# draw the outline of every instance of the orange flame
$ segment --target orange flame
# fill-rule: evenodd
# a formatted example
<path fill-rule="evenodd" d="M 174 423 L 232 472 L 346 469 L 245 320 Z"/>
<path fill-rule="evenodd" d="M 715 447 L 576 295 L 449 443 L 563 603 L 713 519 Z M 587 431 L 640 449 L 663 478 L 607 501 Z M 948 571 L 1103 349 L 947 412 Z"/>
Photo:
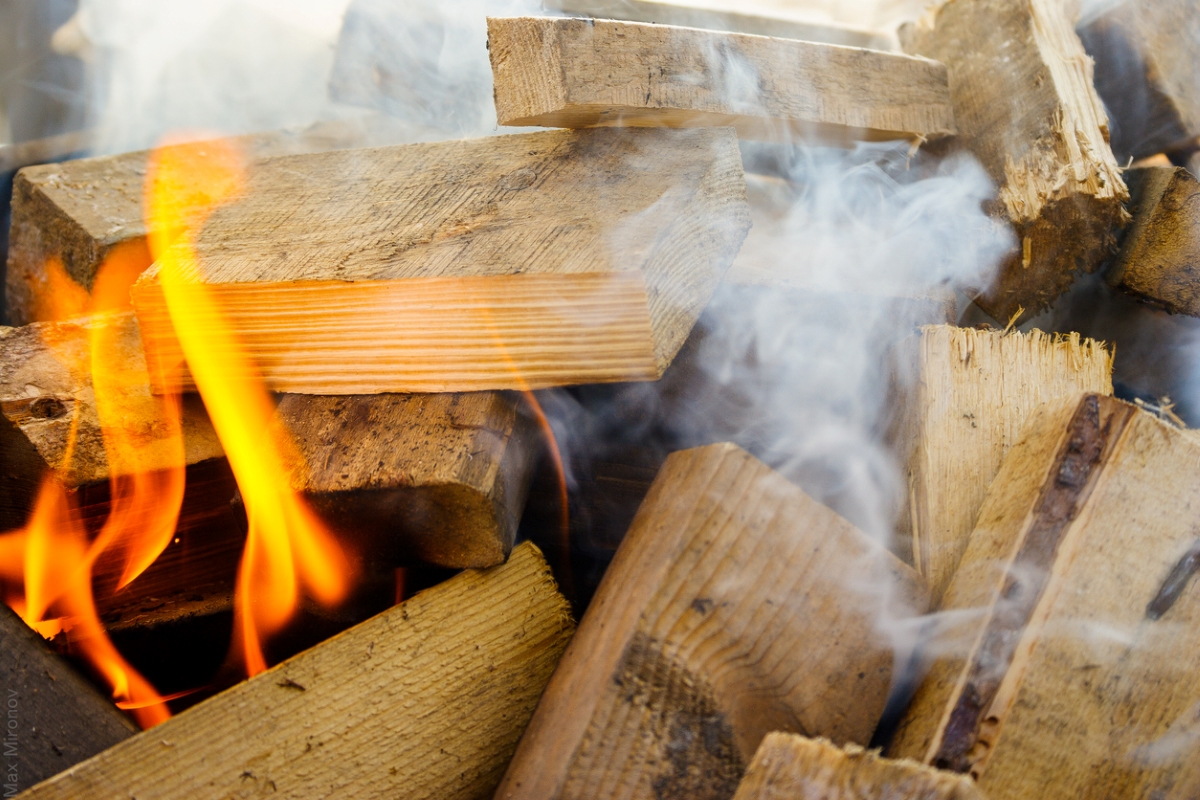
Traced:
<path fill-rule="evenodd" d="M 239 571 L 235 605 L 235 650 L 243 659 L 250 676 L 267 669 L 262 647 L 263 637 L 279 630 L 296 611 L 301 585 L 321 603 L 331 605 L 340 602 L 347 593 L 351 566 L 335 539 L 290 486 L 287 463 L 294 458 L 290 442 L 273 433 L 274 404 L 218 304 L 202 282 L 192 242 L 210 213 L 218 206 L 235 198 L 242 189 L 243 173 L 239 154 L 229 142 L 210 142 L 163 146 L 152 155 L 148 173 L 147 199 L 151 249 L 158 264 L 158 277 L 185 360 L 224 448 L 243 498 L 250 524 L 246 547 Z"/>

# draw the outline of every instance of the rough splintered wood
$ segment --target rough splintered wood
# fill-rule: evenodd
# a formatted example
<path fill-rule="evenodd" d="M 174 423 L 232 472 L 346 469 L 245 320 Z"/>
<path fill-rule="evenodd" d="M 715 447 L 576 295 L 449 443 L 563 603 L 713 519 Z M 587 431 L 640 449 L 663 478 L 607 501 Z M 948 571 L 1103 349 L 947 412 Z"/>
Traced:
<path fill-rule="evenodd" d="M 928 596 L 918 576 L 856 529 L 739 448 L 724 444 L 675 453 L 668 458 L 634 521 L 581 624 L 580 631 L 551 682 L 495 797 L 500 798 L 728 798 L 762 738 L 773 729 L 824 735 L 839 742 L 868 740 L 880 717 L 891 680 L 893 652 L 877 624 L 885 607 L 897 615 L 922 613 Z"/>
<path fill-rule="evenodd" d="M 776 731 L 764 739 L 732 800 L 794 800 L 798 798 L 818 798 L 822 800 L 986 800 L 969 778 L 933 769 L 909 760 L 892 760 L 879 757 L 877 753 L 852 745 L 842 749 L 823 739 L 812 739 Z"/>
<path fill-rule="evenodd" d="M 516 548 L 508 564 L 485 571 L 468 571 L 137 736 L 26 792 L 24 799 L 129 797 L 189 800 L 262 794 L 291 797 L 484 799 L 490 796 L 575 626 L 540 553 L 530 544 Z"/>
<path fill-rule="evenodd" d="M 901 554 L 911 553 L 913 563 L 928 582 L 935 600 L 941 596 L 966 548 L 989 485 L 1010 448 L 1016 443 L 1030 414 L 1042 403 L 1076 396 L 1082 392 L 1112 393 L 1112 355 L 1102 344 L 1075 334 L 1065 337 L 1034 331 L 1028 334 L 931 325 L 906 345 L 901 368 L 916 370 L 906 378 L 914 382 L 905 410 L 899 440 L 901 456 L 907 463 L 908 506 L 898 522 Z"/>
<path fill-rule="evenodd" d="M 138 249 L 147 268 L 152 261 L 145 239 L 147 231 L 144 219 L 143 190 L 148 150 L 32 167 L 22 170 L 14 180 L 11 230 L 6 282 L 9 321 L 18 326 L 55 317 L 45 305 L 47 286 L 46 263 L 55 257 L 61 261 L 68 275 L 89 291 L 104 259 L 119 245 Z M 361 126 L 348 123 L 320 123 L 298 131 L 276 131 L 237 137 L 233 141 L 252 159 L 373 144 L 396 136 L 383 125 L 370 121 Z"/>
<path fill-rule="evenodd" d="M 1200 197 L 1200 183 L 1187 169 L 1170 167 L 1152 167 L 1126 171 L 1132 197 L 1133 222 L 1128 228 L 1118 257 L 1110 267 L 1107 277 L 1110 284 L 1170 312 L 1200 316 L 1200 209 L 1196 206 Z"/>
<path fill-rule="evenodd" d="M 536 388 L 567 384 L 657 379 L 675 355 L 735 255 L 750 225 L 740 156 L 733 130 L 558 131 L 273 159 L 251 171 L 243 198 L 214 212 L 196 248 L 206 282 L 269 383 L 280 391 L 325 394 Z M 175 359 L 179 354 L 157 275 L 153 269 L 139 280 L 132 292 L 149 358 Z"/>
<path fill-rule="evenodd" d="M 686 28 L 601 20 L 522 17 L 488 19 L 489 49 L 494 76 L 497 115 L 502 125 L 569 127 L 623 126 L 678 127 L 733 125 L 743 138 L 790 140 L 811 137 L 838 142 L 856 140 L 933 139 L 955 132 L 945 66 L 925 59 L 856 48 Z"/>
<path fill-rule="evenodd" d="M 516 392 L 482 392 L 461 394 L 326 397 L 286 394 L 278 407 L 278 419 L 291 433 L 299 460 L 291 468 L 292 487 L 306 495 L 323 518 L 350 540 L 365 540 L 372 554 L 398 564 L 413 558 L 449 567 L 484 567 L 502 563 L 511 551 L 540 450 L 536 426 Z"/>
<path fill-rule="evenodd" d="M 0 604 L 0 682 L 5 724 L 0 735 L 3 751 L 0 789 L 9 797 L 130 737 L 138 728 L 74 668 L 52 652 L 44 639 L 32 630 L 6 606 Z"/>
<path fill-rule="evenodd" d="M 1196 44 L 1200 39 L 1200 10 L 1192 0 L 1119 0 L 1095 5 L 1100 11 L 1082 20 L 1077 30 L 1088 52 L 1095 60 L 1095 85 L 1112 118 L 1112 147 L 1121 163 L 1176 149 L 1200 135 L 1200 83 L 1195 79 L 1200 67 Z"/>
<path fill-rule="evenodd" d="M 799 40 L 879 50 L 892 50 L 895 45 L 893 38 L 881 32 L 830 23 L 817 23 L 766 11 L 759 12 L 750 5 L 729 2 L 728 7 L 739 6 L 739 11 L 658 0 L 544 0 L 543 7 L 578 16 L 687 27 Z"/>
<path fill-rule="evenodd" d="M 929 11 L 920 22 L 903 27 L 900 38 L 905 50 L 940 60 L 947 65 L 960 145 L 976 156 L 999 186 L 999 199 L 992 206 L 992 213 L 1013 223 L 1019 245 L 1002 264 L 998 277 L 975 300 L 993 318 L 1006 323 L 1021 307 L 1030 315 L 1046 307 L 1071 285 L 1078 271 L 1092 272 L 1115 250 L 1115 235 L 1127 217 L 1122 204 L 1129 196 L 1107 140 L 1107 117 L 1092 85 L 1090 63 L 1068 18 L 1065 4 L 1055 0 L 947 0 Z"/>
<path fill-rule="evenodd" d="M 962 645 L 935 663 L 904 718 L 890 752 L 974 775 L 990 800 L 1038 797 L 1136 797 L 1169 800 L 1200 797 L 1200 738 L 1196 737 L 1200 684 L 1194 653 L 1200 645 L 1200 551 L 1194 506 L 1200 493 L 1200 446 L 1195 438 L 1128 404 L 1095 394 L 1041 409 L 994 479 L 967 552 L 941 607 L 959 621 L 952 637 Z"/>

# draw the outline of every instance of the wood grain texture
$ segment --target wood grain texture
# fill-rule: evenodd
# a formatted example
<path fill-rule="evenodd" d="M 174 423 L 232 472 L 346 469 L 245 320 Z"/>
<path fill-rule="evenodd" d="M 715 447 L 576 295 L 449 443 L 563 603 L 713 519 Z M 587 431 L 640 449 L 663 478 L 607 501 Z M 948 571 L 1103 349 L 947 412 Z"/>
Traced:
<path fill-rule="evenodd" d="M 207 284 L 217 297 L 267 381 L 277 390 L 322 394 L 499 389 L 658 378 L 673 358 L 736 253 L 749 226 L 740 156 L 732 130 L 560 131 L 273 159 L 251 172 L 243 198 L 214 212 L 196 246 Z M 134 285 L 133 298 L 151 360 L 178 352 L 153 270 Z"/>
<path fill-rule="evenodd" d="M 886 606 L 895 614 L 920 613 L 928 600 L 924 585 L 913 572 L 842 519 L 734 445 L 723 444 L 675 453 L 667 459 L 615 557 L 497 792 L 497 798 L 729 798 L 760 741 L 772 729 L 827 736 L 839 742 L 868 740 L 882 712 L 892 672 L 892 651 L 875 622 Z"/>
<path fill-rule="evenodd" d="M 737 6 L 739 11 L 660 0 L 544 0 L 543 7 L 576 16 L 676 26 L 807 41 L 887 51 L 896 47 L 893 38 L 882 32 L 833 23 L 819 23 L 789 16 L 781 9 L 756 9 L 753 4 L 729 3 L 730 7 Z"/>
<path fill-rule="evenodd" d="M 222 798 L 245 796 L 371 798 L 384 796 L 472 800 L 489 798 L 574 628 L 567 608 L 538 550 L 527 543 L 515 549 L 508 564 L 490 570 L 465 572 L 179 715 L 24 793 L 23 798 L 137 797 L 142 800 Z"/>
<path fill-rule="evenodd" d="M 1086 392 L 1112 393 L 1112 354 L 1100 343 L 1077 336 L 1048 335 L 1036 330 L 1027 334 L 931 325 L 905 345 L 904 363 L 912 370 L 913 391 L 906 401 L 898 448 L 907 465 L 908 503 L 898 522 L 899 545 L 904 556 L 911 552 L 912 562 L 929 583 L 935 602 L 945 590 L 965 550 L 988 488 L 1009 449 L 1018 441 L 1030 414 L 1042 404 Z"/>
<path fill-rule="evenodd" d="M 11 229 L 6 281 L 9 320 L 17 326 L 53 318 L 45 303 L 47 291 L 46 264 L 52 257 L 60 260 L 69 276 L 89 291 L 103 260 L 119 246 L 139 248 L 147 268 L 153 262 L 145 242 L 146 232 L 143 204 L 145 174 L 149 150 L 31 167 L 20 171 L 14 180 Z M 251 160 L 295 153 L 315 152 L 380 143 L 395 137 L 385 126 L 327 122 L 299 130 L 268 132 L 236 137 L 232 141 Z"/>
<path fill-rule="evenodd" d="M 1192 798 L 1200 791 L 1200 745 L 1195 732 L 1200 683 L 1193 656 L 1200 639 L 1200 587 L 1194 577 L 1200 550 L 1193 506 L 1200 490 L 1200 446 L 1193 437 L 1128 404 L 1098 395 L 1087 395 L 1040 409 L 993 482 L 965 556 L 941 606 L 958 621 L 957 637 L 967 646 L 938 660 L 909 707 L 890 752 L 973 774 L 988 798 L 1083 797 Z"/>
<path fill-rule="evenodd" d="M 818 800 L 985 800 L 970 778 L 943 771 L 936 770 L 909 760 L 890 760 L 854 745 L 842 749 L 825 740 L 777 732 L 768 734 L 758 750 L 732 800 L 795 800 L 799 798 Z"/>
<path fill-rule="evenodd" d="M 1126 171 L 1126 179 L 1131 189 L 1133 222 L 1127 230 L 1121 249 L 1106 276 L 1111 285 L 1170 312 L 1200 316 L 1200 183 L 1187 169 L 1171 167 L 1150 167 Z"/>
<path fill-rule="evenodd" d="M 0 604 L 0 695 L 3 699 L 5 725 L 1 736 L 4 771 L 0 780 L 0 790 L 11 796 L 132 736 L 138 729 L 110 700 L 79 674 L 75 668 L 53 653 L 44 639 L 32 630 L 6 606 Z"/>
<path fill-rule="evenodd" d="M 622 126 L 673 127 L 732 125 L 742 138 L 790 140 L 811 137 L 834 141 L 938 138 L 955 132 L 945 68 L 929 60 L 863 49 L 687 28 L 601 20 L 522 17 L 488 19 L 489 41 L 498 117 L 502 125 L 572 127 Z"/>
<path fill-rule="evenodd" d="M 901 29 L 903 49 L 946 63 L 959 135 L 957 144 L 977 157 L 999 187 L 999 198 L 991 208 L 993 215 L 1012 224 L 1019 242 L 990 286 L 982 287 L 976 301 L 993 318 L 1005 322 L 1021 308 L 1031 315 L 1046 307 L 1071 285 L 1078 271 L 1093 272 L 1115 249 L 1115 234 L 1128 218 L 1122 204 L 1129 196 L 1107 139 L 1107 117 L 1092 84 L 1090 65 L 1063 4 L 1057 0 L 943 0 L 919 22 Z"/>

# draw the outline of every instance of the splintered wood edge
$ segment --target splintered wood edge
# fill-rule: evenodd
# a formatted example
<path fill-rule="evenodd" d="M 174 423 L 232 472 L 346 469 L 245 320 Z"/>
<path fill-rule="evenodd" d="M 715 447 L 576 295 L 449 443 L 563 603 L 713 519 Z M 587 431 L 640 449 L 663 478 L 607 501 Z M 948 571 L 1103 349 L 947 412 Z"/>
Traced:
<path fill-rule="evenodd" d="M 542 690 L 575 628 L 567 602 L 559 593 L 543 556 L 528 542 L 515 549 L 508 564 L 483 571 L 467 571 L 39 785 L 21 795 L 31 800 L 146 795 L 183 800 L 198 797 L 237 795 L 251 789 L 290 796 L 376 797 L 397 795 L 473 800 L 490 792 L 499 779 Z"/>

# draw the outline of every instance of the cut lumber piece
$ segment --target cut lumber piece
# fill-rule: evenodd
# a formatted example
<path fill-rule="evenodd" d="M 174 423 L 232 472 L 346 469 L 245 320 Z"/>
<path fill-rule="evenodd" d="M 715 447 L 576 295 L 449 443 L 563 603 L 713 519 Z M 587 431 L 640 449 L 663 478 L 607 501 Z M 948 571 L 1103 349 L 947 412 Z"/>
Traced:
<path fill-rule="evenodd" d="M 1040 404 L 1089 392 L 1112 394 L 1112 354 L 1100 343 L 1077 336 L 1048 335 L 1036 330 L 1027 334 L 931 325 L 904 345 L 900 368 L 914 370 L 899 379 L 913 387 L 903 409 L 898 438 L 900 458 L 907 465 L 908 507 L 899 519 L 898 546 L 928 582 L 935 602 L 946 588 L 965 550 L 988 488 L 1009 449 L 1017 442 L 1029 416 Z"/>
<path fill-rule="evenodd" d="M 494 77 L 497 114 L 501 125 L 562 127 L 633 126 L 663 127 L 734 126 L 742 138 L 792 141 L 798 137 L 837 142 L 856 140 L 935 139 L 955 132 L 945 66 L 925 59 L 864 49 L 687 28 L 602 20 L 521 17 L 488 19 L 489 49 Z"/>
<path fill-rule="evenodd" d="M 851 744 L 842 749 L 823 739 L 813 739 L 788 733 L 774 732 L 766 736 L 732 800 L 792 800 L 798 798 L 818 798 L 822 800 L 986 800 L 969 778 L 925 766 L 909 760 L 894 760 L 882 758 L 876 753 Z"/>
<path fill-rule="evenodd" d="M 1200 641 L 1200 587 L 1194 579 L 1200 552 L 1192 506 L 1200 489 L 1200 444 L 1190 435 L 1129 404 L 1093 393 L 1040 409 L 993 481 L 970 544 L 941 606 L 959 623 L 952 637 L 963 644 L 936 661 L 901 722 L 890 753 L 976 776 L 982 791 L 993 800 L 1039 797 L 1125 797 L 1192 798 L 1200 788 L 1200 741 L 1196 736 L 1196 710 L 1200 705 L 1200 675 L 1193 658 Z"/>
<path fill-rule="evenodd" d="M 41 798 L 149 797 L 186 799 L 268 793 L 291 797 L 377 798 L 382 796 L 474 800 L 490 796 L 574 628 L 567 606 L 536 547 L 523 543 L 505 566 L 465 572 L 330 640 L 175 717 L 26 792 L 26 800 Z"/>
<path fill-rule="evenodd" d="M 1106 275 L 1111 285 L 1170 312 L 1200 316 L 1200 207 L 1200 183 L 1187 169 L 1172 167 L 1151 167 L 1126 171 L 1126 179 L 1131 189 L 1133 222 L 1126 231 L 1121 250 Z"/>
<path fill-rule="evenodd" d="M 414 558 L 448 567 L 486 567 L 504 562 L 513 546 L 517 527 L 529 490 L 541 446 L 533 416 L 522 408 L 520 395 L 506 391 L 457 394 L 326 397 L 286 394 L 278 407 L 278 418 L 295 439 L 298 462 L 292 466 L 292 487 L 309 498 L 317 512 L 350 541 L 367 541 L 374 556 L 399 564 Z"/>
<path fill-rule="evenodd" d="M 116 247 L 124 246 L 129 254 L 138 254 L 147 269 L 152 261 L 145 239 L 147 233 L 143 205 L 145 173 L 150 152 L 144 151 L 25 168 L 18 173 L 13 185 L 12 222 L 7 265 L 6 294 L 10 324 L 21 325 L 53 318 L 46 305 L 48 290 L 47 265 L 53 258 L 60 261 L 69 277 L 90 291 L 99 268 Z M 372 121 L 359 126 L 351 123 L 320 123 L 301 130 L 266 132 L 233 139 L 250 160 L 295 153 L 317 152 L 385 142 L 396 136 L 384 126 Z"/>
<path fill-rule="evenodd" d="M 1195 78 L 1200 69 L 1195 43 L 1200 40 L 1200 12 L 1192 0 L 1120 0 L 1094 4 L 1092 12 L 1076 28 L 1088 54 L 1094 59 L 1095 86 L 1111 117 L 1112 147 L 1120 163 L 1174 150 L 1200 135 L 1200 83 Z"/>
<path fill-rule="evenodd" d="M 46 641 L 6 606 L 0 603 L 0 693 L 2 697 L 4 726 L 0 735 L 0 791 L 10 797 L 134 735 L 138 729 L 114 704 L 64 660 L 51 651 Z"/>
<path fill-rule="evenodd" d="M 544 0 L 543 7 L 578 16 L 695 28 L 815 42 L 876 50 L 892 50 L 895 46 L 893 38 L 882 32 L 831 23 L 820 23 L 786 15 L 783 9 L 769 8 L 760 12 L 750 4 L 728 3 L 726 8 L 658 0 Z"/>
<path fill-rule="evenodd" d="M 657 379 L 676 354 L 736 253 L 750 224 L 739 150 L 731 129 L 558 131 L 271 159 L 250 172 L 242 199 L 215 211 L 195 244 L 204 279 L 268 383 L 279 391 L 312 394 L 358 394 L 534 388 L 568 384 Z M 150 362 L 178 363 L 179 351 L 155 269 L 145 273 L 131 291 Z"/>
<path fill-rule="evenodd" d="M 584 618 L 577 637 L 551 681 L 495 797 L 500 798 L 569 798 L 730 797 L 760 740 L 773 729 L 823 735 L 840 742 L 868 740 L 883 710 L 892 672 L 893 650 L 876 624 L 882 609 L 921 614 L 927 602 L 926 588 L 916 574 L 851 525 L 734 445 L 723 444 L 671 454 L 657 477 Z"/>
<path fill-rule="evenodd" d="M 900 37 L 905 51 L 937 59 L 948 67 L 959 145 L 976 156 L 999 186 L 999 198 L 992 206 L 992 214 L 1013 224 L 1020 246 L 1005 260 L 991 286 L 981 287 L 976 303 L 992 317 L 1006 323 L 1020 308 L 1032 315 L 1048 306 L 1070 286 L 1079 271 L 1092 272 L 1115 250 L 1116 233 L 1128 217 L 1122 205 L 1129 197 L 1107 139 L 1107 122 L 1103 107 L 1092 86 L 1088 60 L 1067 16 L 1066 5 L 1055 0 L 944 0 L 917 23 L 902 27 Z"/>

